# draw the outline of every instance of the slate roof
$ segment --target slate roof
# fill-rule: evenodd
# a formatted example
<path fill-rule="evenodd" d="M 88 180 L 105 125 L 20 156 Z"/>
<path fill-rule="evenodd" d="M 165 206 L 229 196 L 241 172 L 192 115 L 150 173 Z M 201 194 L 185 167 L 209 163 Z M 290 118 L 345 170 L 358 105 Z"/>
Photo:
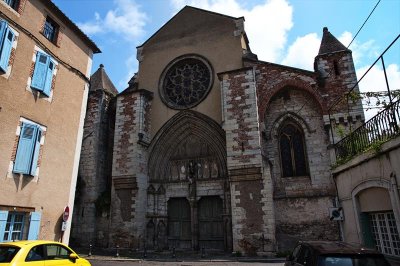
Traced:
<path fill-rule="evenodd" d="M 323 35 L 318 55 L 343 51 L 349 51 L 339 40 L 330 33 L 327 27 L 323 27 Z"/>
<path fill-rule="evenodd" d="M 92 91 L 103 90 L 113 95 L 117 95 L 118 93 L 117 89 L 115 87 L 110 79 L 104 69 L 104 65 L 100 63 L 99 69 L 94 73 L 93 74 L 90 79 L 90 87 L 89 91 Z"/>

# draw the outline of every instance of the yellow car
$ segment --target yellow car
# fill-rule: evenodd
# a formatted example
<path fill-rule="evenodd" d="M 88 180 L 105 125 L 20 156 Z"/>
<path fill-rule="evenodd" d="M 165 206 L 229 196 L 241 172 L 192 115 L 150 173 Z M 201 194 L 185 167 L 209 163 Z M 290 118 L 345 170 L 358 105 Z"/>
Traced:
<path fill-rule="evenodd" d="M 0 243 L 0 266 L 66 266 L 70 265 L 81 266 L 90 266 L 89 261 L 79 257 L 74 251 L 67 246 L 61 243 L 52 241 L 47 241 L 35 240 L 33 241 L 21 241 Z"/>

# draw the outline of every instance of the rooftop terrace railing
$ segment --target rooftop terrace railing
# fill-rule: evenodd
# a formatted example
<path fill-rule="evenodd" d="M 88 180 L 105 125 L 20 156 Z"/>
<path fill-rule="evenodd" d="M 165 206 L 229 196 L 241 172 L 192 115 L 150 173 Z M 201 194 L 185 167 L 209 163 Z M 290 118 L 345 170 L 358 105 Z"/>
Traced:
<path fill-rule="evenodd" d="M 396 97 L 398 100 L 398 95 L 392 92 L 390 88 L 383 56 L 400 38 L 400 34 L 395 38 L 392 42 L 384 51 L 367 70 L 362 76 L 350 89 L 346 94 L 339 98 L 337 100 L 329 109 L 328 113 L 331 121 L 331 128 L 332 140 L 335 148 L 336 158 L 336 164 L 339 165 L 347 161 L 353 157 L 370 149 L 379 149 L 383 143 L 400 135 L 400 100 L 395 101 Z M 358 90 L 358 86 L 363 79 L 378 62 L 381 62 L 383 71 L 384 78 L 386 85 L 388 99 L 389 103 L 383 110 L 335 144 L 331 114 L 336 112 L 336 106 L 340 111 L 343 106 L 343 102 L 347 104 L 348 110 L 352 109 L 351 103 L 355 102 L 353 94 L 357 94 L 355 99 L 362 99 L 362 94 Z M 364 94 L 368 96 L 368 93 Z"/>
<path fill-rule="evenodd" d="M 372 148 L 378 149 L 383 143 L 400 135 L 400 130 L 399 126 L 400 118 L 399 112 L 400 106 L 400 100 L 390 105 L 382 111 L 337 143 L 336 142 L 335 149 L 337 162 L 342 162 L 352 158 L 353 157 Z"/>

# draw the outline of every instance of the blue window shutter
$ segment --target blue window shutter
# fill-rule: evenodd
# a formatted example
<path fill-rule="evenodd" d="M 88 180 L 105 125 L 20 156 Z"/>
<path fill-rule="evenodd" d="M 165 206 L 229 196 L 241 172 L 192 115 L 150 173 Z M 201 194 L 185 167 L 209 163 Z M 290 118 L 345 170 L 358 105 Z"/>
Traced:
<path fill-rule="evenodd" d="M 4 240 L 4 235 L 7 222 L 8 215 L 8 211 L 0 211 L 0 242 L 3 242 Z"/>
<path fill-rule="evenodd" d="M 39 129 L 41 128 L 37 126 L 36 134 L 35 138 L 34 149 L 31 166 L 30 173 L 30 175 L 34 176 L 36 172 L 38 159 L 39 155 L 40 147 L 40 141 L 42 133 L 43 132 Z"/>
<path fill-rule="evenodd" d="M 44 87 L 43 94 L 44 94 L 49 97 L 50 96 L 51 86 L 52 86 L 53 72 L 55 67 L 54 62 L 50 59 L 47 68 L 46 74 L 46 78 Z"/>
<path fill-rule="evenodd" d="M 1 49 L 3 42 L 5 34 L 6 28 L 8 27 L 8 23 L 6 21 L 2 20 L 0 20 L 0 52 L 1 50 Z"/>
<path fill-rule="evenodd" d="M 12 46 L 14 39 L 14 32 L 8 27 L 6 27 L 6 28 L 3 40 L 2 45 L 0 48 L 0 70 L 3 70 L 1 71 L 6 72 L 8 67 L 10 57 L 12 48 Z"/>
<path fill-rule="evenodd" d="M 37 240 L 39 235 L 40 229 L 41 212 L 32 212 L 31 215 L 29 229 L 28 236 L 28 240 Z"/>
<path fill-rule="evenodd" d="M 31 87 L 39 91 L 43 91 L 45 86 L 46 77 L 48 64 L 50 60 L 50 56 L 40 52 L 37 52 L 36 60 L 35 65 L 33 76 L 32 78 Z"/>
<path fill-rule="evenodd" d="M 15 173 L 30 174 L 31 167 L 32 163 L 32 158 L 35 146 L 36 138 L 38 127 L 34 125 L 23 123 L 20 134 L 17 151 L 13 172 Z"/>

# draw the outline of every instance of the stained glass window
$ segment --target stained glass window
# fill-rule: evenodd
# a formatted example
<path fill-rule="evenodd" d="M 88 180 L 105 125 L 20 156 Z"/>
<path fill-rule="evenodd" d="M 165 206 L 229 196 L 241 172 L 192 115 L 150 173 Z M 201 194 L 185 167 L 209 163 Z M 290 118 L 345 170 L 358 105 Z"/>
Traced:
<path fill-rule="evenodd" d="M 292 123 L 287 123 L 281 128 L 279 138 L 280 151 L 282 170 L 282 177 L 301 176 L 305 176 L 308 174 L 307 169 L 307 165 L 305 153 L 304 136 L 302 130 L 296 125 Z"/>
<path fill-rule="evenodd" d="M 176 109 L 185 109 L 193 107 L 202 101 L 208 93 L 212 84 L 212 70 L 206 61 L 197 57 L 189 57 L 176 61 L 178 62 L 172 64 L 167 70 L 164 76 L 161 91 L 162 98 L 167 105 Z"/>

